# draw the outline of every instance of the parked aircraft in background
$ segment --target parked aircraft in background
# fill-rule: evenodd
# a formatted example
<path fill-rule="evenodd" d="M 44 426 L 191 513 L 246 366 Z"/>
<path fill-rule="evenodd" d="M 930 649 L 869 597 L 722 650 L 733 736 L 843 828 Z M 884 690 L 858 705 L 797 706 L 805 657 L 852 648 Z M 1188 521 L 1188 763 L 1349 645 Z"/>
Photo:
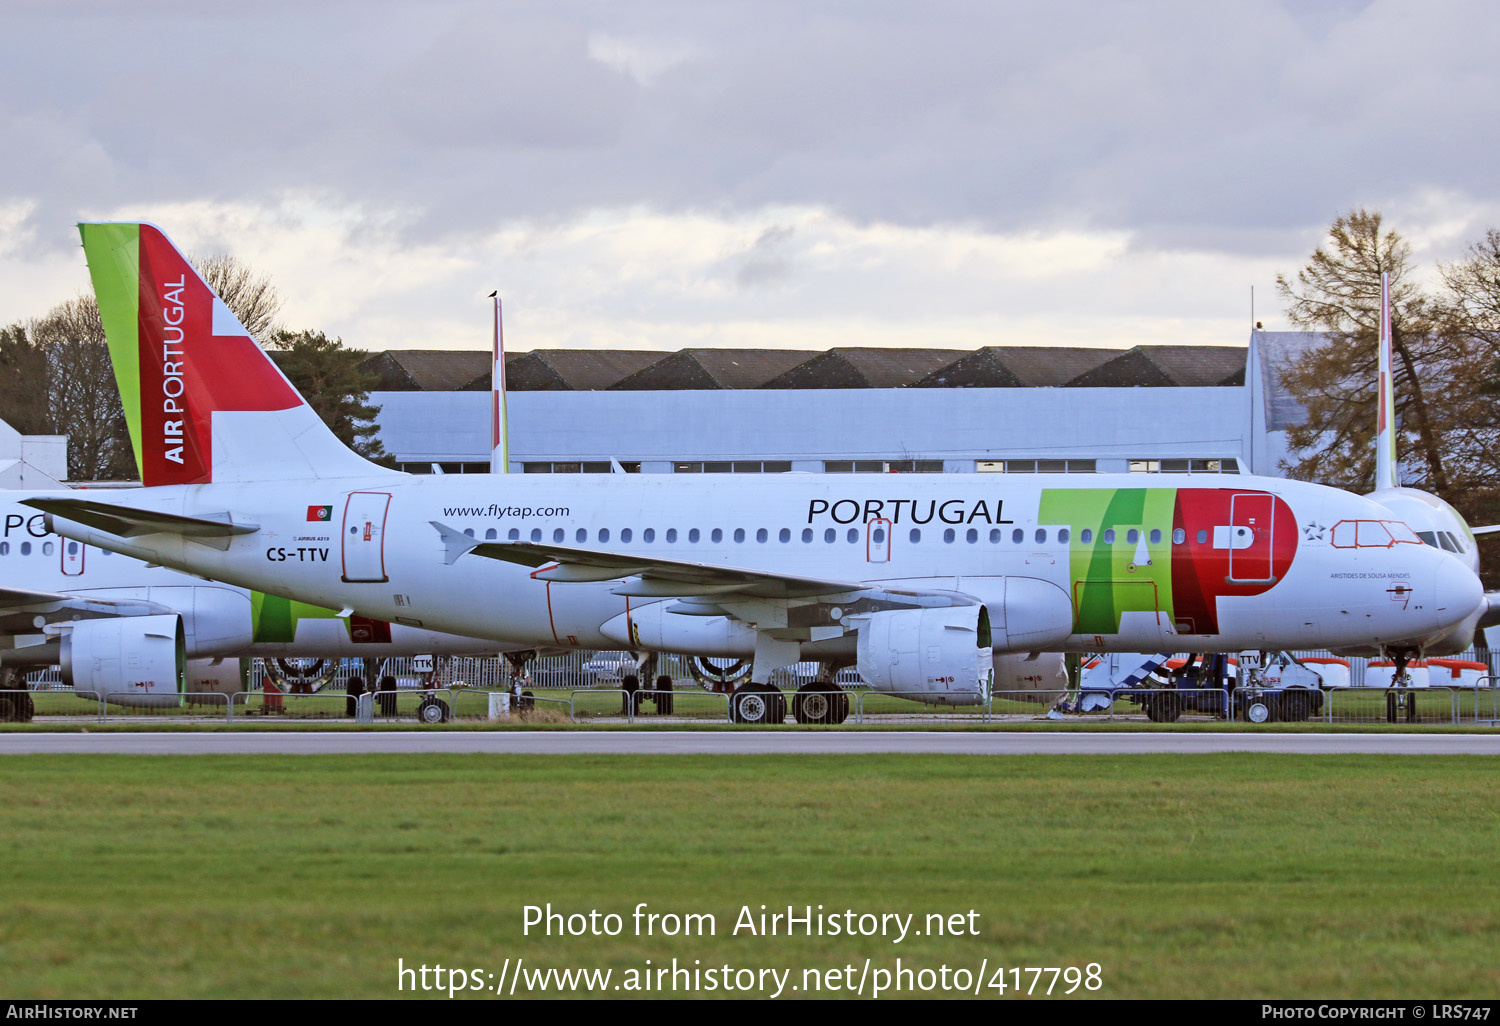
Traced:
<path fill-rule="evenodd" d="M 140 707 L 176 704 L 182 693 L 243 691 L 249 659 L 364 657 L 374 659 L 421 654 L 486 656 L 504 647 L 490 641 L 398 625 L 212 581 L 63 538 L 46 530 L 42 513 L 5 498 L 0 503 L 0 571 L 6 583 L 0 594 L 0 720 L 31 718 L 21 673 L 50 665 L 60 665 L 66 682 L 82 693 L 109 694 L 113 703 Z M 54 494 L 76 497 L 76 490 Z"/>
<path fill-rule="evenodd" d="M 1477 576 L 1480 571 L 1476 534 L 1497 531 L 1500 527 L 1471 528 L 1458 511 L 1440 497 L 1425 491 L 1399 485 L 1394 391 L 1392 327 L 1388 277 L 1382 273 L 1382 307 L 1377 369 L 1376 488 L 1367 496 L 1391 511 L 1392 515 L 1409 526 L 1425 545 L 1447 552 Z M 1394 666 L 1394 683 L 1408 683 L 1407 664 L 1422 654 L 1416 646 L 1388 647 Z M 1500 595 L 1485 595 L 1486 604 L 1478 622 L 1480 627 L 1500 624 Z"/>
<path fill-rule="evenodd" d="M 977 704 L 988 688 L 993 653 L 1331 648 L 1360 654 L 1405 649 L 1439 654 L 1466 649 L 1485 601 L 1473 569 L 1421 540 L 1384 505 L 1346 492 L 1301 482 L 1243 476 L 1224 487 L 1186 476 L 1070 475 L 995 480 L 996 475 L 901 475 L 868 480 L 819 474 L 716 479 L 685 475 L 408 476 L 371 465 L 338 442 L 164 235 L 151 225 L 83 224 L 84 244 L 146 488 L 110 497 L 45 496 L 27 500 L 63 536 L 280 596 L 413 626 L 487 637 L 503 645 L 612 648 L 750 658 L 754 670 L 730 705 L 740 721 L 779 720 L 782 697 L 766 683 L 772 670 L 806 659 L 821 661 L 825 672 L 796 696 L 800 720 L 841 720 L 848 707 L 831 674 L 852 663 L 872 688 L 935 703 Z"/>

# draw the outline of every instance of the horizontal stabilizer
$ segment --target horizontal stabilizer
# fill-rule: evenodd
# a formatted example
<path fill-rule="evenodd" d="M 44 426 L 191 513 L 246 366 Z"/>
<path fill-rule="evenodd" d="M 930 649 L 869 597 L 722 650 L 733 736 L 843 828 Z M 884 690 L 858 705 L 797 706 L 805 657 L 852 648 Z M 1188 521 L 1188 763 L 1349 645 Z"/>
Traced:
<path fill-rule="evenodd" d="M 223 543 L 220 547 L 226 547 L 230 537 L 258 532 L 259 525 L 234 522 L 229 512 L 191 516 L 138 509 L 131 507 L 89 500 L 66 498 L 39 498 L 22 500 L 23 504 L 60 518 L 76 522 L 97 530 L 126 538 L 159 533 L 180 535 L 207 544 Z"/>
<path fill-rule="evenodd" d="M 12 634 L 27 633 L 55 622 L 107 617 L 148 615 L 174 612 L 162 604 L 139 600 L 111 600 L 69 594 L 3 587 L 0 591 L 0 632 Z"/>

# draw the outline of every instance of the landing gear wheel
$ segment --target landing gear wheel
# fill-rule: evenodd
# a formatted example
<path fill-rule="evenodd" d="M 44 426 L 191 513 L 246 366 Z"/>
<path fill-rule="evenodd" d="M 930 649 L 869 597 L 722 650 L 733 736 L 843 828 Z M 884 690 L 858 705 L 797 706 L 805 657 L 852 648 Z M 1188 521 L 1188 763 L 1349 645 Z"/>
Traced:
<path fill-rule="evenodd" d="M 849 697 L 835 685 L 815 683 L 801 687 L 792 699 L 792 713 L 798 724 L 834 725 L 844 722 L 847 718 L 849 710 Z"/>
<path fill-rule="evenodd" d="M 1151 696 L 1145 704 L 1146 715 L 1150 721 L 1168 723 L 1175 722 L 1180 718 L 1182 710 L 1181 697 L 1174 694 L 1165 693 Z"/>
<path fill-rule="evenodd" d="M 530 690 L 523 690 L 517 699 L 516 704 L 517 710 L 522 713 L 527 713 L 532 711 L 535 707 L 534 693 Z"/>
<path fill-rule="evenodd" d="M 426 697 L 420 703 L 417 710 L 418 720 L 423 723 L 432 724 L 448 722 L 450 718 L 450 709 L 447 703 L 440 699 Z"/>
<path fill-rule="evenodd" d="M 1271 720 L 1271 710 L 1268 704 L 1262 700 L 1254 700 L 1245 707 L 1244 715 L 1247 721 L 1257 724 L 1263 724 Z"/>
<path fill-rule="evenodd" d="M 1306 694 L 1290 690 L 1283 693 L 1279 702 L 1278 717 L 1281 721 L 1292 722 L 1300 722 L 1308 720 L 1311 715 L 1311 698 Z"/>
<path fill-rule="evenodd" d="M 34 703 L 30 693 L 19 691 L 0 692 L 0 722 L 6 722 L 27 723 L 32 721 L 34 714 Z"/>
<path fill-rule="evenodd" d="M 674 680 L 669 674 L 663 674 L 656 677 L 654 697 L 657 715 L 671 715 L 674 710 Z"/>
<path fill-rule="evenodd" d="M 730 696 L 730 718 L 732 722 L 757 725 L 776 724 L 785 721 L 786 705 L 784 697 L 779 690 L 767 684 L 750 683 L 742 686 Z"/>
<path fill-rule="evenodd" d="M 639 689 L 639 677 L 635 674 L 627 674 L 622 678 L 621 689 L 624 693 L 622 697 L 622 710 L 621 714 L 626 716 L 639 715 L 644 698 Z"/>

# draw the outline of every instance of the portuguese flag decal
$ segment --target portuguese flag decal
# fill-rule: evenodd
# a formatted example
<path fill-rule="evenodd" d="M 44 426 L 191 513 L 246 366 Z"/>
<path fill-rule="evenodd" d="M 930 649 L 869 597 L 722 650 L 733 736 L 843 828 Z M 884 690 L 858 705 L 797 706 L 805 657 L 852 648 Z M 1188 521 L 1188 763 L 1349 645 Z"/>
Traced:
<path fill-rule="evenodd" d="M 308 522 L 327 522 L 331 521 L 332 511 L 333 507 L 330 505 L 312 505 L 307 508 L 307 516 L 306 518 Z"/>

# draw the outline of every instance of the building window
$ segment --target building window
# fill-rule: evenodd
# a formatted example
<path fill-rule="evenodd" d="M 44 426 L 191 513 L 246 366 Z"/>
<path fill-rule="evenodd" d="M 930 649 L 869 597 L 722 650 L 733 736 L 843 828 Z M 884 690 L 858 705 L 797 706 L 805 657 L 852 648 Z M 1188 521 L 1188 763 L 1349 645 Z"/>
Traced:
<path fill-rule="evenodd" d="M 983 473 L 1096 473 L 1097 461 L 1093 459 L 1021 459 L 1019 460 L 986 460 L 976 461 L 976 471 Z"/>
<path fill-rule="evenodd" d="M 847 461 L 833 460 L 824 462 L 824 471 L 830 473 L 943 473 L 943 460 L 865 460 Z"/>
<path fill-rule="evenodd" d="M 523 473 L 610 473 L 614 470 L 611 461 L 564 462 L 523 462 Z M 627 462 L 621 460 L 620 465 L 627 473 L 640 473 L 640 461 Z"/>
<path fill-rule="evenodd" d="M 1172 458 L 1159 460 L 1147 459 L 1130 460 L 1129 467 L 1131 473 L 1213 474 L 1239 474 L 1238 460 L 1231 458 L 1216 459 L 1198 458 Z"/>

